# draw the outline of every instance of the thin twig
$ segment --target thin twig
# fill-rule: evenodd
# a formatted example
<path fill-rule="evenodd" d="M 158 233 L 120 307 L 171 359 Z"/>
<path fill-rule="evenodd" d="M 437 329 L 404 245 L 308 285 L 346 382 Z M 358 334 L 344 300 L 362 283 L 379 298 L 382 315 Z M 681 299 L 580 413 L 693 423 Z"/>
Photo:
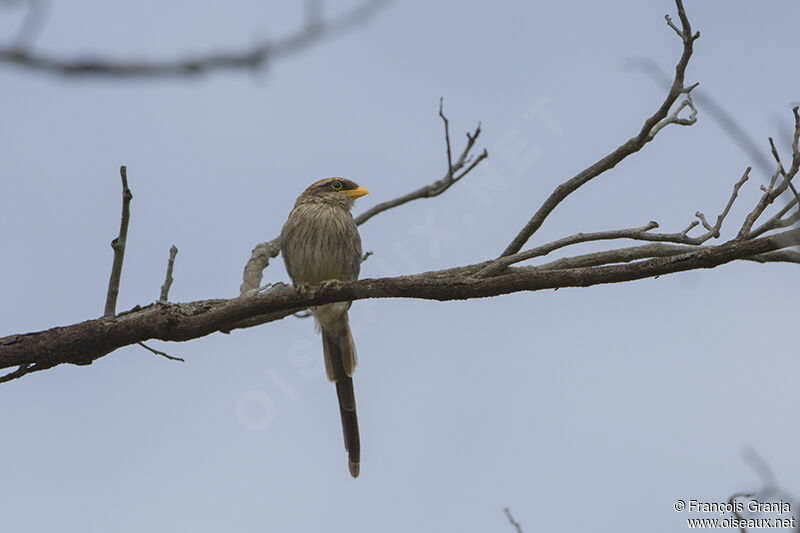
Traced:
<path fill-rule="evenodd" d="M 769 141 L 771 149 L 772 154 L 776 161 L 781 174 L 786 180 L 787 177 L 786 172 L 784 171 L 782 163 L 778 152 L 772 137 L 769 137 Z M 794 196 L 794 200 L 797 202 L 800 202 L 800 195 L 792 182 L 789 179 L 787 182 L 790 189 Z M 794 134 L 797 135 L 797 126 Z"/>
<path fill-rule="evenodd" d="M 698 113 L 691 96 L 690 91 L 699 85 L 696 83 L 686 89 L 686 98 L 666 117 L 653 127 L 648 136 L 648 140 L 652 140 L 662 129 L 668 125 L 673 124 L 677 125 L 690 126 L 696 123 Z M 679 116 L 682 110 L 687 107 L 691 108 L 689 116 L 684 118 Z"/>
<path fill-rule="evenodd" d="M 752 167 L 747 167 L 741 178 L 734 186 L 732 194 L 726 206 L 723 211 L 718 217 L 713 229 L 714 233 L 714 237 L 718 238 L 724 220 L 728 214 L 732 206 L 738 195 L 738 193 L 743 184 L 747 181 Z"/>
<path fill-rule="evenodd" d="M 439 113 L 445 122 L 445 131 L 448 148 L 448 170 L 443 178 L 433 183 L 420 188 L 407 194 L 386 202 L 381 203 L 364 212 L 355 218 L 356 223 L 360 225 L 379 213 L 387 210 L 421 198 L 430 198 L 440 195 L 465 176 L 489 155 L 486 149 L 472 161 L 470 155 L 475 143 L 481 132 L 481 126 L 479 122 L 472 134 L 467 132 L 467 142 L 459 157 L 453 163 L 449 147 L 449 141 L 448 122 L 442 111 L 440 102 L 440 109 Z M 471 162 L 462 173 L 456 174 L 469 162 Z"/>
<path fill-rule="evenodd" d="M 774 186 L 776 180 L 782 171 L 779 167 L 773 175 L 768 187 L 762 186 L 763 194 L 754 208 L 746 217 L 736 237 L 737 241 L 753 237 L 750 233 L 753 225 L 763 213 L 766 209 L 785 189 L 782 185 L 776 188 Z M 789 182 L 784 180 L 784 184 Z"/>
<path fill-rule="evenodd" d="M 324 23 L 318 21 L 305 24 L 297 33 L 283 39 L 272 41 L 262 41 L 245 50 L 226 52 L 211 52 L 199 55 L 159 61 L 138 61 L 89 57 L 82 59 L 64 59 L 40 53 L 18 46 L 0 49 L 0 62 L 57 75 L 82 76 L 98 76 L 118 78 L 144 77 L 161 79 L 175 77 L 196 77 L 203 74 L 225 70 L 253 70 L 265 67 L 270 61 L 281 56 L 291 54 L 321 41 L 325 38 L 342 33 L 374 17 L 390 0 L 368 0 L 357 7 Z"/>
<path fill-rule="evenodd" d="M 785 178 L 781 185 L 784 190 L 776 190 L 773 194 L 772 199 L 777 198 L 787 187 L 791 189 L 793 197 L 787 204 L 768 220 L 753 231 L 747 231 L 770 202 L 765 193 L 756 208 L 746 220 L 746 224 L 750 224 L 748 228 L 743 227 L 740 233 L 741 238 L 753 238 L 771 230 L 792 225 L 800 219 L 800 210 L 784 220 L 783 217 L 796 205 L 800 204 L 800 196 L 791 181 L 800 169 L 800 150 L 798 146 L 800 139 L 800 115 L 796 106 L 793 110 L 795 124 L 792 145 L 792 164 L 788 172 L 786 172 L 774 142 L 770 136 L 769 141 L 772 153 L 777 165 L 777 169 L 770 184 L 770 190 L 779 174 Z M 754 220 L 749 220 L 752 216 Z"/>
<path fill-rule="evenodd" d="M 446 144 L 446 151 L 448 168 L 447 175 L 449 180 L 452 180 L 453 167 L 452 160 L 452 156 L 449 132 L 449 122 L 443 112 L 443 97 L 440 97 L 439 108 L 439 115 L 442 119 L 444 124 L 444 128 Z"/>
<path fill-rule="evenodd" d="M 179 249 L 173 244 L 170 249 L 165 281 L 161 288 L 159 302 L 165 303 L 168 302 L 168 297 L 169 291 L 173 282 L 173 278 L 172 276 L 175 259 Z"/>
<path fill-rule="evenodd" d="M 669 27 L 671 27 L 682 40 L 684 38 L 684 34 L 674 23 L 672 19 L 669 14 L 665 14 L 665 19 Z"/>
<path fill-rule="evenodd" d="M 783 165 L 779 154 L 773 139 L 772 137 L 768 137 L 768 140 L 771 148 L 771 152 L 775 160 L 779 167 L 783 168 Z"/>
<path fill-rule="evenodd" d="M 184 362 L 186 361 L 183 358 L 175 357 L 150 347 L 143 342 L 139 342 L 138 345 L 146 349 L 154 354 L 164 357 L 170 360 Z"/>
<path fill-rule="evenodd" d="M 748 159 L 755 162 L 755 167 L 765 172 L 771 172 L 771 165 L 768 158 L 763 154 L 759 145 L 753 139 L 746 128 L 738 121 L 736 116 L 730 113 L 714 99 L 712 95 L 699 88 L 691 92 L 693 99 L 704 113 L 719 125 L 722 131 L 747 154 Z M 625 62 L 631 67 L 644 72 L 659 85 L 664 88 L 669 88 L 672 82 L 671 76 L 657 63 L 652 59 L 644 57 L 634 57 Z"/>
<path fill-rule="evenodd" d="M 126 166 L 120 166 L 120 172 L 122 183 L 122 210 L 119 236 L 113 240 L 111 244 L 114 254 L 104 313 L 104 317 L 109 318 L 114 317 L 118 295 L 126 243 L 130 214 L 130 203 L 132 199 L 132 193 L 128 186 Z"/>
<path fill-rule="evenodd" d="M 520 523 L 517 522 L 513 517 L 511 513 L 509 508 L 505 508 L 504 511 L 509 521 L 512 525 L 516 529 L 517 533 L 523 533 Z"/>
<path fill-rule="evenodd" d="M 800 168 L 800 106 L 794 106 L 793 111 L 795 122 L 792 147 L 793 155 L 793 159 L 792 166 L 788 174 L 793 177 L 797 173 Z"/>
<path fill-rule="evenodd" d="M 432 198 L 441 194 L 466 175 L 488 156 L 488 152 L 484 150 L 470 165 L 465 171 L 451 179 L 443 179 L 392 200 L 378 204 L 355 218 L 357 224 L 362 224 L 374 216 L 380 213 L 418 199 L 427 198 Z M 454 165 L 454 169 L 460 168 L 458 160 Z M 478 128 L 475 132 L 480 132 Z"/>

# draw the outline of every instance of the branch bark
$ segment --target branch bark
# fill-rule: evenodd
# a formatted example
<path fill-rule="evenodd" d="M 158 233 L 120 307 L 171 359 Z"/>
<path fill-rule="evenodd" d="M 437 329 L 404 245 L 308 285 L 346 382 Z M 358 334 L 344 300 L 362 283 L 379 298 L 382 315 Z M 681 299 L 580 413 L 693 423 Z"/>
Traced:
<path fill-rule="evenodd" d="M 0 368 L 21 367 L 0 380 L 12 379 L 41 368 L 48 368 L 62 363 L 87 364 L 122 347 L 153 339 L 168 341 L 184 341 L 201 337 L 221 330 L 249 317 L 281 312 L 340 301 L 352 301 L 370 298 L 413 298 L 442 301 L 484 298 L 517 292 L 570 287 L 587 287 L 600 284 L 624 282 L 701 268 L 713 268 L 735 260 L 748 258 L 800 244 L 800 227 L 779 234 L 746 241 L 730 241 L 721 245 L 701 247 L 679 255 L 651 259 L 628 264 L 559 270 L 519 269 L 503 275 L 487 278 L 471 278 L 449 274 L 441 275 L 442 271 L 392 278 L 367 279 L 351 282 L 321 284 L 308 290 L 305 296 L 293 288 L 282 287 L 264 294 L 226 300 L 209 300 L 178 304 L 159 303 L 118 315 L 115 319 L 97 319 L 35 333 L 0 338 Z"/>

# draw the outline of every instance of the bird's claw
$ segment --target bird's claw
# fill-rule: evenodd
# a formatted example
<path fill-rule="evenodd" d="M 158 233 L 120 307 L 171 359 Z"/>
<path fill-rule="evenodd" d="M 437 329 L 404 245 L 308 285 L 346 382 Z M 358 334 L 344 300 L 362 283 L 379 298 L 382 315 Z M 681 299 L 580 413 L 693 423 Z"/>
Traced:
<path fill-rule="evenodd" d="M 310 286 L 307 284 L 300 284 L 296 286 L 296 289 L 300 294 L 303 298 L 307 298 L 310 292 Z"/>
<path fill-rule="evenodd" d="M 340 281 L 336 279 L 331 279 L 323 282 L 322 282 L 321 286 L 321 290 L 325 291 L 326 290 L 332 288 L 336 288 L 340 283 Z"/>

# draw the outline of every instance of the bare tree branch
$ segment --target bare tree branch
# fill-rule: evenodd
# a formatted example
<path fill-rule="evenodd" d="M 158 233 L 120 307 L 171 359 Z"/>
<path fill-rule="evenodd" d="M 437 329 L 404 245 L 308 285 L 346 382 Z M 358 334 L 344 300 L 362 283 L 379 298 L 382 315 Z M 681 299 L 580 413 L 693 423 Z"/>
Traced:
<path fill-rule="evenodd" d="M 738 195 L 738 193 L 743 184 L 747 181 L 752 167 L 747 167 L 747 168 L 739 181 L 734 186 L 733 191 L 729 200 L 722 212 L 717 218 L 716 222 L 713 227 L 708 224 L 703 214 L 699 212 L 695 213 L 709 233 L 707 235 L 719 238 L 722 225 Z M 699 237 L 702 239 L 703 236 Z"/>
<path fill-rule="evenodd" d="M 708 93 L 699 88 L 692 91 L 692 98 L 704 113 L 718 123 L 724 133 L 754 162 L 756 167 L 765 172 L 771 172 L 771 166 L 769 160 L 761 151 L 758 144 L 751 137 L 747 129 L 740 124 L 734 115 L 730 113 L 722 106 Z M 668 89 L 672 83 L 672 79 L 666 71 L 650 58 L 642 57 L 633 57 L 625 62 L 632 68 L 643 71 L 653 79 L 660 86 Z"/>
<path fill-rule="evenodd" d="M 686 98 L 680 102 L 670 114 L 654 126 L 648 135 L 648 141 L 652 140 L 665 126 L 672 124 L 686 126 L 690 126 L 696 123 L 697 115 L 697 110 L 692 100 L 691 91 L 699 85 L 697 83 L 685 89 Z M 686 107 L 690 107 L 690 113 L 688 117 L 681 117 L 680 114 Z"/>
<path fill-rule="evenodd" d="M 465 147 L 454 163 L 452 159 L 449 144 L 448 120 L 444 117 L 440 106 L 440 113 L 445 123 L 445 133 L 447 141 L 448 169 L 443 178 L 433 183 L 420 188 L 407 194 L 386 202 L 381 203 L 364 212 L 355 218 L 356 223 L 360 225 L 379 213 L 415 200 L 425 198 L 432 198 L 441 194 L 468 174 L 482 161 L 489 156 L 486 149 L 473 160 L 470 154 L 481 131 L 481 123 L 478 124 L 472 134 L 466 133 L 467 141 Z M 462 173 L 457 172 L 466 166 Z"/>
<path fill-rule="evenodd" d="M 557 270 L 575 268 L 599 266 L 618 263 L 626 263 L 642 259 L 673 256 L 687 253 L 696 248 L 688 245 L 653 244 L 644 245 L 598 252 L 564 258 L 532 267 L 519 267 L 543 270 Z"/>
<path fill-rule="evenodd" d="M 678 244 L 701 245 L 713 237 L 718 239 L 722 225 L 738 195 L 739 190 L 748 179 L 750 167 L 748 167 L 741 178 L 734 186 L 733 191 L 726 205 L 713 226 L 708 223 L 703 213 L 697 211 L 696 215 L 700 222 L 694 221 L 681 232 L 672 234 L 654 233 L 650 230 L 658 228 L 658 223 L 652 221 L 643 227 L 590 233 L 580 233 L 551 242 L 528 250 L 507 256 L 502 256 L 477 273 L 474 277 L 485 277 L 495 275 L 511 265 L 529 259 L 546 255 L 555 250 L 563 247 L 585 242 L 604 240 L 625 239 L 660 242 L 670 242 Z M 693 238 L 687 234 L 700 223 L 708 230 L 705 234 Z"/>
<path fill-rule="evenodd" d="M 492 276 L 504 270 L 510 265 L 533 258 L 546 255 L 557 249 L 580 243 L 602 240 L 626 239 L 646 239 L 647 232 L 659 226 L 656 222 L 652 221 L 643 227 L 590 233 L 579 233 L 509 256 L 499 258 L 477 273 L 472 277 L 479 278 Z"/>
<path fill-rule="evenodd" d="M 105 317 L 114 317 L 116 306 L 126 245 L 127 233 L 130 216 L 130 203 L 133 196 L 128 186 L 126 170 L 126 166 L 120 166 L 120 172 L 122 183 L 122 210 L 119 236 L 113 240 L 111 245 L 114 252 L 112 268 L 110 277 L 104 314 Z"/>
<path fill-rule="evenodd" d="M 352 301 L 370 298 L 413 298 L 443 301 L 491 297 L 515 292 L 572 287 L 587 287 L 599 284 L 624 282 L 701 268 L 713 268 L 720 265 L 797 245 L 800 241 L 800 227 L 777 234 L 745 241 L 734 240 L 720 245 L 695 248 L 683 254 L 640 261 L 628 264 L 559 270 L 518 269 L 508 274 L 487 278 L 437 277 L 437 272 L 392 278 L 367 279 L 351 282 L 324 283 L 308 289 L 305 294 L 292 288 L 282 287 L 263 294 L 226 300 L 208 300 L 177 304 L 155 304 L 118 315 L 115 320 L 97 319 L 41 332 L 0 338 L 0 368 L 21 367 L 28 365 L 87 364 L 121 347 L 153 339 L 168 341 L 184 341 L 205 336 L 253 316 L 283 312 L 340 301 Z"/>
<path fill-rule="evenodd" d="M 643 148 L 652 139 L 651 135 L 653 131 L 668 115 L 670 110 L 680 96 L 689 92 L 694 86 L 686 88 L 684 84 L 685 72 L 693 51 L 693 43 L 699 37 L 699 33 L 693 34 L 681 0 L 675 0 L 683 30 L 678 30 L 668 17 L 668 23 L 677 31 L 683 42 L 683 52 L 677 65 L 674 79 L 667 96 L 657 111 L 646 120 L 639 133 L 614 151 L 572 178 L 559 185 L 502 253 L 501 256 L 508 256 L 518 252 L 538 229 L 559 203 L 576 190 L 591 180 L 615 166 L 627 157 Z"/>
<path fill-rule="evenodd" d="M 225 70 L 253 70 L 263 68 L 272 60 L 299 51 L 319 42 L 328 37 L 339 34 L 358 26 L 369 20 L 388 4 L 388 0 L 365 0 L 360 6 L 323 22 L 314 16 L 306 16 L 306 23 L 300 31 L 288 37 L 272 41 L 262 41 L 247 49 L 227 52 L 210 52 L 205 54 L 165 60 L 130 60 L 97 58 L 65 59 L 35 52 L 17 44 L 12 48 L 0 48 L 0 63 L 57 75 L 78 76 L 98 76 L 118 78 L 146 77 L 153 78 L 187 77 Z"/>

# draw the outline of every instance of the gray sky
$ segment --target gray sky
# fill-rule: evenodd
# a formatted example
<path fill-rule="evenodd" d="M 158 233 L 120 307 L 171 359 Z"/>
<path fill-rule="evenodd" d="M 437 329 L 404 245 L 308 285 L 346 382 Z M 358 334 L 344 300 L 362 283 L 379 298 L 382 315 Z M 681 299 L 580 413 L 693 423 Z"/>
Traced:
<path fill-rule="evenodd" d="M 751 447 L 770 465 L 785 488 L 800 494 L 797 415 L 796 294 L 797 266 L 742 263 L 625 284 L 524 294 L 458 303 L 377 300 L 354 303 L 351 318 L 361 363 L 355 379 L 362 439 L 362 476 L 354 481 L 348 476 L 334 389 L 323 376 L 321 344 L 310 320 L 292 318 L 250 330 L 158 347 L 187 360 L 176 364 L 133 346 L 85 367 L 63 366 L 0 386 L 3 530 L 16 532 L 421 531 L 514 531 L 501 512 L 507 505 L 526 531 L 683 531 L 687 514 L 673 511 L 674 500 L 726 501 L 732 493 L 760 487 L 758 475 L 742 456 Z M 455 150 L 480 119 L 491 158 L 481 168 L 443 196 L 384 213 L 361 228 L 364 249 L 375 252 L 362 268 L 362 277 L 380 277 L 460 265 L 498 255 L 553 187 L 628 140 L 661 102 L 666 91 L 644 73 L 625 67 L 631 57 L 647 57 L 672 74 L 681 43 L 663 21 L 673 2 L 447 2 L 395 2 L 367 27 L 271 65 L 265 72 L 212 75 L 193 81 L 70 80 L 0 68 L 0 159 L 2 238 L 0 336 L 79 322 L 102 313 L 120 202 L 118 166 L 125 163 L 135 198 L 118 310 L 157 300 L 170 244 L 179 246 L 172 301 L 235 296 L 252 246 L 277 235 L 297 195 L 317 178 L 339 175 L 352 178 L 372 192 L 357 203 L 356 212 L 440 178 L 447 167 L 437 100 L 444 95 Z M 666 233 L 683 229 L 698 210 L 715 219 L 750 159 L 702 108 L 695 127 L 669 127 L 647 148 L 566 200 L 536 235 L 535 244 L 581 231 L 639 226 L 656 219 Z M 792 101 L 800 100 L 795 38 L 800 6 L 794 1 L 686 0 L 691 22 L 702 33 L 687 77 L 733 115 L 765 152 L 773 135 L 787 158 Z M 84 2 L 54 2 L 36 47 L 69 57 L 93 50 L 115 56 L 155 58 L 249 44 L 262 37 L 286 35 L 301 21 L 300 2 Z M 765 172 L 755 169 L 726 225 L 729 238 L 756 202 Z M 22 12 L 0 9 L 0 36 L 11 37 Z M 266 271 L 267 280 L 287 280 L 280 260 Z M 550 122 L 531 117 L 534 108 L 546 108 Z"/>

